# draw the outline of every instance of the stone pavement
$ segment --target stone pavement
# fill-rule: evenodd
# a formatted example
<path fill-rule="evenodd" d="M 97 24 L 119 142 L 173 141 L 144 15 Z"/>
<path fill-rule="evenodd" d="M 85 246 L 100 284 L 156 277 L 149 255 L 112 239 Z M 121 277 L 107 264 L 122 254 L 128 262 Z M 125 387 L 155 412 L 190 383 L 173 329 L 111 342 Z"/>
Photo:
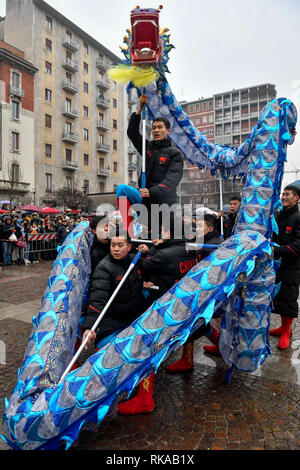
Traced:
<path fill-rule="evenodd" d="M 83 430 L 75 447 L 76 450 L 146 450 L 150 451 L 159 450 L 253 450 L 257 449 L 274 450 L 300 450 L 300 445 L 300 319 L 294 322 L 292 346 L 286 351 L 278 351 L 276 338 L 270 338 L 272 354 L 258 371 L 252 374 L 241 373 L 234 370 L 229 386 L 224 381 L 226 367 L 221 358 L 203 354 L 203 345 L 210 343 L 203 337 L 195 343 L 195 366 L 193 371 L 177 375 L 170 375 L 165 370 L 165 366 L 178 358 L 181 350 L 176 351 L 161 367 L 156 376 L 155 387 L 156 410 L 152 414 L 127 417 L 118 415 L 103 422 L 98 432 Z M 4 341 L 6 346 L 6 364 L 0 364 L 0 412 L 1 418 L 4 410 L 4 396 L 9 398 L 16 383 L 17 368 L 22 364 L 24 351 L 31 331 L 31 317 L 39 312 L 42 297 L 51 267 L 50 261 L 27 266 L 4 267 L 0 274 L 0 340 Z M 271 328 L 279 325 L 279 316 L 273 315 L 271 319 Z M 8 449 L 0 438 L 0 450 Z"/>

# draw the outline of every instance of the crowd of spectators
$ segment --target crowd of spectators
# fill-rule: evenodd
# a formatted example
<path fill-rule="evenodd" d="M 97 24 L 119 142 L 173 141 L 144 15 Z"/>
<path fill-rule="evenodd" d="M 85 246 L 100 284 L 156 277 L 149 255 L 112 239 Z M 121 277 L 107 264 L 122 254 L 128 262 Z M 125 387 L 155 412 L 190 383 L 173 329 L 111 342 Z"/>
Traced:
<path fill-rule="evenodd" d="M 64 240 L 77 224 L 84 220 L 89 220 L 88 214 L 79 211 L 55 214 L 41 214 L 34 212 L 24 212 L 17 209 L 16 207 L 11 210 L 7 210 L 7 206 L 3 204 L 2 211 L 6 210 L 0 216 L 0 265 L 4 266 L 17 265 L 31 263 L 37 263 L 42 260 L 48 260 L 55 259 L 57 254 L 57 246 L 62 244 Z M 30 234 L 51 234 L 56 233 L 56 238 L 41 240 L 30 240 Z"/>

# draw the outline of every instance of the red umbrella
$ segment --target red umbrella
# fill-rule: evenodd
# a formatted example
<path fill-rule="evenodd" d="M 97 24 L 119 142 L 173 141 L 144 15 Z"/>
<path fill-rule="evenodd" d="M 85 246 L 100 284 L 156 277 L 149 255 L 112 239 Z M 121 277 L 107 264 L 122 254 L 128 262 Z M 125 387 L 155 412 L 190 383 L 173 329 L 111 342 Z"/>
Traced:
<path fill-rule="evenodd" d="M 7 212 L 6 210 L 0 209 L 0 214 L 3 214 Z"/>
<path fill-rule="evenodd" d="M 34 212 L 36 212 L 41 213 L 42 211 L 42 210 L 39 206 L 33 205 L 25 205 L 19 208 L 19 209 L 23 211 Z"/>
<path fill-rule="evenodd" d="M 45 213 L 58 213 L 62 212 L 58 210 L 58 209 L 50 207 L 47 207 L 43 208 L 41 212 L 44 214 Z"/>

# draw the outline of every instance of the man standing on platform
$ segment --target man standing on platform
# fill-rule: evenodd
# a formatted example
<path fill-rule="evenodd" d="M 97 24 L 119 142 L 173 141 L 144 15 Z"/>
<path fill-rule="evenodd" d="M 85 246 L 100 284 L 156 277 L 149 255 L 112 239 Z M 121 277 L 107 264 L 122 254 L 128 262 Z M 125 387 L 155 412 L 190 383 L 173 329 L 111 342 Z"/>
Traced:
<path fill-rule="evenodd" d="M 124 196 L 128 197 L 127 212 L 132 203 L 141 203 L 147 207 L 148 211 L 148 226 L 150 225 L 151 217 L 150 213 L 152 204 L 166 204 L 170 207 L 177 202 L 177 198 L 176 189 L 179 184 L 182 177 L 183 167 L 183 156 L 181 152 L 173 143 L 169 136 L 170 132 L 170 122 L 163 117 L 156 117 L 153 122 L 152 127 L 152 134 L 153 140 L 146 142 L 146 188 L 137 189 L 124 185 L 119 185 L 117 189 L 117 198 Z M 147 95 L 140 95 L 140 102 L 138 110 L 131 115 L 128 127 L 127 134 L 137 151 L 142 155 L 143 138 L 139 131 L 142 110 L 148 101 Z M 118 203 L 124 222 L 124 214 L 120 204 Z M 141 185 L 141 177 L 138 185 Z M 129 223 L 128 217 L 126 213 L 127 219 Z"/>

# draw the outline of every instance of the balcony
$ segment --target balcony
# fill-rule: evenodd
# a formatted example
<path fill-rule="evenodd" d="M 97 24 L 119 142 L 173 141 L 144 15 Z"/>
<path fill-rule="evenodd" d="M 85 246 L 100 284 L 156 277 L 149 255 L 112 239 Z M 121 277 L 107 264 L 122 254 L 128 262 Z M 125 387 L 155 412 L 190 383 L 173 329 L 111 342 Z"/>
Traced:
<path fill-rule="evenodd" d="M 97 175 L 102 177 L 106 177 L 110 176 L 110 169 L 108 168 L 99 168 L 97 171 Z"/>
<path fill-rule="evenodd" d="M 134 146 L 130 145 L 128 147 L 128 153 L 131 154 L 135 154 L 136 152 L 136 150 Z"/>
<path fill-rule="evenodd" d="M 110 127 L 109 123 L 107 123 L 102 120 L 98 120 L 96 127 L 99 129 L 106 131 L 110 129 Z"/>
<path fill-rule="evenodd" d="M 66 58 L 63 63 L 63 67 L 68 70 L 72 72 L 78 72 L 79 68 L 78 62 L 77 61 L 73 61 L 70 59 Z"/>
<path fill-rule="evenodd" d="M 63 162 L 63 169 L 71 170 L 75 170 L 78 169 L 79 165 L 77 162 L 69 161 L 71 160 L 65 160 L 67 161 Z"/>
<path fill-rule="evenodd" d="M 105 72 L 110 66 L 107 62 L 102 59 L 98 58 L 96 62 L 96 67 L 101 70 Z"/>
<path fill-rule="evenodd" d="M 96 147 L 97 151 L 102 152 L 108 153 L 110 150 L 110 145 L 108 144 L 103 143 L 99 142 L 98 142 Z"/>
<path fill-rule="evenodd" d="M 63 45 L 68 49 L 73 52 L 77 51 L 79 48 L 79 43 L 71 38 L 70 36 L 66 35 L 63 41 Z"/>
<path fill-rule="evenodd" d="M 62 82 L 62 87 L 67 91 L 74 94 L 79 92 L 79 87 L 76 85 L 70 80 L 66 80 Z"/>
<path fill-rule="evenodd" d="M 96 81 L 96 86 L 97 86 L 102 89 L 104 90 L 108 90 L 110 88 L 110 84 L 108 80 L 101 80 L 101 79 Z"/>
<path fill-rule="evenodd" d="M 14 96 L 19 98 L 22 99 L 24 98 L 24 91 L 21 87 L 10 84 L 10 86 L 9 91 L 10 95 L 14 95 Z"/>
<path fill-rule="evenodd" d="M 73 118 L 78 118 L 79 116 L 79 112 L 76 110 L 69 108 L 63 108 L 62 114 L 66 116 L 66 117 Z"/>
<path fill-rule="evenodd" d="M 79 142 L 79 135 L 73 133 L 67 132 L 63 134 L 62 139 L 64 141 L 70 143 L 75 143 Z"/>
<path fill-rule="evenodd" d="M 25 193 L 29 192 L 30 183 L 29 183 L 18 181 L 19 182 L 14 182 L 14 186 L 13 188 L 14 192 L 19 193 Z M 10 192 L 11 190 L 12 182 L 8 180 L 2 179 L 0 181 L 0 191 L 6 191 Z"/>
<path fill-rule="evenodd" d="M 137 169 L 137 164 L 133 163 L 129 163 L 128 166 L 128 171 L 136 171 Z"/>
<path fill-rule="evenodd" d="M 97 97 L 96 100 L 96 105 L 103 109 L 108 109 L 110 104 L 110 103 L 109 99 L 101 98 L 102 97 Z"/>

